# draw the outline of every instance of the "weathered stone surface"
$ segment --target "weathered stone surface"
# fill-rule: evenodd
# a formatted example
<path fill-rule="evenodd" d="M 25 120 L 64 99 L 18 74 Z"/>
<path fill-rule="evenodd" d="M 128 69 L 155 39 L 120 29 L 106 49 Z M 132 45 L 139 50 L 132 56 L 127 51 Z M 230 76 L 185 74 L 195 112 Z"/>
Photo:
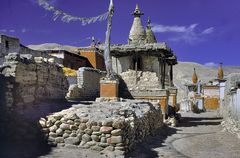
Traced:
<path fill-rule="evenodd" d="M 86 123 L 90 120 L 86 117 L 81 117 L 80 120 L 81 123 Z"/>
<path fill-rule="evenodd" d="M 56 130 L 56 134 L 59 136 L 64 134 L 64 131 L 63 130 L 59 128 L 59 129 Z"/>
<path fill-rule="evenodd" d="M 93 131 L 92 129 L 85 129 L 84 132 L 89 135 L 91 135 Z"/>
<path fill-rule="evenodd" d="M 97 142 L 101 141 L 100 140 L 99 136 L 95 135 L 91 135 L 91 139 Z"/>
<path fill-rule="evenodd" d="M 55 139 L 56 143 L 64 143 L 64 138 L 62 137 L 58 137 Z"/>
<path fill-rule="evenodd" d="M 63 130 L 69 130 L 70 129 L 70 125 L 63 123 L 60 125 L 60 128 Z"/>
<path fill-rule="evenodd" d="M 118 136 L 122 134 L 122 130 L 121 129 L 118 129 L 111 131 L 111 134 L 114 136 Z"/>
<path fill-rule="evenodd" d="M 92 126 L 91 129 L 96 132 L 100 130 L 100 126 Z"/>
<path fill-rule="evenodd" d="M 112 133 L 110 132 L 114 129 L 111 127 L 104 127 L 104 126 L 100 128 L 100 132 L 106 134 Z"/>
<path fill-rule="evenodd" d="M 112 119 L 107 119 L 103 121 L 102 124 L 104 126 L 111 127 L 113 122 Z"/>
<path fill-rule="evenodd" d="M 114 121 L 112 126 L 117 129 L 123 129 L 125 125 L 124 126 L 124 121 L 125 120 L 119 119 Z"/>
<path fill-rule="evenodd" d="M 77 145 L 81 142 L 80 141 L 78 137 L 69 137 L 64 140 L 66 144 Z"/>
<path fill-rule="evenodd" d="M 85 130 L 87 128 L 86 123 L 81 123 L 79 126 L 79 127 L 81 130 Z"/>
<path fill-rule="evenodd" d="M 108 138 L 108 143 L 111 144 L 115 144 L 122 143 L 122 136 L 110 136 L 112 137 Z"/>
<path fill-rule="evenodd" d="M 99 147 L 100 146 L 104 148 L 110 145 L 107 143 L 101 143 L 103 142 L 99 143 Z"/>
<path fill-rule="evenodd" d="M 90 135 L 86 134 L 85 133 L 82 137 L 82 141 L 87 142 L 91 141 L 91 139 Z"/>
<path fill-rule="evenodd" d="M 55 125 L 53 125 L 53 126 L 49 128 L 50 132 L 54 132 L 59 128 Z"/>
<path fill-rule="evenodd" d="M 63 134 L 63 138 L 68 138 L 69 136 L 69 134 L 65 133 Z"/>

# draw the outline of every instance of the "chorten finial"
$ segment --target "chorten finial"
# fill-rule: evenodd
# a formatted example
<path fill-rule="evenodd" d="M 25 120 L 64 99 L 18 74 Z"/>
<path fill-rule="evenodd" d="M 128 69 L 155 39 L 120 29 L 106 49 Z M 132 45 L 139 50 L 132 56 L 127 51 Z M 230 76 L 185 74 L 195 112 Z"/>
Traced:
<path fill-rule="evenodd" d="M 138 4 L 136 4 L 136 6 L 135 10 L 133 14 L 135 17 L 141 17 L 139 16 L 144 15 L 144 13 L 140 12 Z"/>
<path fill-rule="evenodd" d="M 224 75 L 222 65 L 224 63 L 219 63 L 218 74 L 218 79 L 221 80 L 223 79 Z"/>
<path fill-rule="evenodd" d="M 147 27 L 151 27 L 151 21 L 150 17 L 148 17 L 147 26 Z"/>
<path fill-rule="evenodd" d="M 197 84 L 198 80 L 197 74 L 196 73 L 196 69 L 194 67 L 194 71 L 192 76 L 192 80 L 193 84 Z"/>

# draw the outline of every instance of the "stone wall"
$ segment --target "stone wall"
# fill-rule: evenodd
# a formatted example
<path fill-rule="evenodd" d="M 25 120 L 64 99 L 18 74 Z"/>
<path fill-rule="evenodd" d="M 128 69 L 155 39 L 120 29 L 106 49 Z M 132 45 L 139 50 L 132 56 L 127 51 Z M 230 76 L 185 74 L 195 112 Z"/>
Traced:
<path fill-rule="evenodd" d="M 224 103 L 222 107 L 220 107 L 221 113 L 222 117 L 223 115 L 224 121 L 222 122 L 222 126 L 228 131 L 232 133 L 237 134 L 240 139 L 240 103 L 239 105 L 240 99 L 240 88 L 238 84 L 239 84 L 240 80 L 240 74 L 238 73 L 233 73 L 228 76 L 227 79 L 225 86 L 225 92 Z"/>
<path fill-rule="evenodd" d="M 37 102 L 50 100 L 55 99 L 64 99 L 67 92 L 68 86 L 68 82 L 63 72 L 62 68 L 55 63 L 50 62 L 45 60 L 41 57 L 36 57 L 34 58 L 30 55 L 20 55 L 17 53 L 11 53 L 5 56 L 5 60 L 4 67 L 1 73 L 4 75 L 5 89 L 4 93 L 6 105 L 8 107 L 19 106 L 23 106 L 35 103 Z"/>
<path fill-rule="evenodd" d="M 77 73 L 77 84 L 72 85 L 69 87 L 69 91 L 67 95 L 67 99 L 72 100 L 94 100 L 98 97 L 100 96 L 100 78 L 104 77 L 106 76 L 106 72 L 91 68 L 83 67 L 81 69 L 80 67 Z"/>
<path fill-rule="evenodd" d="M 120 152 L 124 153 L 132 150 L 137 143 L 143 141 L 145 137 L 155 133 L 157 129 L 163 126 L 163 120 L 159 104 L 155 103 L 134 101 L 125 101 L 127 102 L 101 103 L 94 103 L 90 105 L 75 105 L 71 108 L 51 115 L 46 118 L 41 118 L 39 122 L 42 127 L 49 142 L 56 145 L 62 146 L 69 145 L 73 145 L 94 150 L 105 152 Z"/>

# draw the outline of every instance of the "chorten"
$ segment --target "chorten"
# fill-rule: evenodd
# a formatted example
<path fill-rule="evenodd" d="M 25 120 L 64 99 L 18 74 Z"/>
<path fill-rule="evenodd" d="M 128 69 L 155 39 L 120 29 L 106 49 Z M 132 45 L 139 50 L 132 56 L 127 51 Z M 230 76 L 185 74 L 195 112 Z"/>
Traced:
<path fill-rule="evenodd" d="M 136 8 L 133 14 L 134 16 L 134 20 L 130 31 L 128 43 L 131 44 L 140 44 L 145 43 L 146 37 L 146 33 L 141 21 L 141 16 L 145 14 L 141 12 L 140 11 L 138 5 L 136 5 Z"/>
<path fill-rule="evenodd" d="M 146 43 L 157 43 L 156 37 L 155 36 L 151 28 L 151 20 L 152 19 L 148 18 L 148 22 L 146 30 Z"/>
<path fill-rule="evenodd" d="M 192 80 L 193 84 L 197 84 L 198 80 L 198 79 L 195 68 L 194 67 L 194 71 L 192 76 Z"/>

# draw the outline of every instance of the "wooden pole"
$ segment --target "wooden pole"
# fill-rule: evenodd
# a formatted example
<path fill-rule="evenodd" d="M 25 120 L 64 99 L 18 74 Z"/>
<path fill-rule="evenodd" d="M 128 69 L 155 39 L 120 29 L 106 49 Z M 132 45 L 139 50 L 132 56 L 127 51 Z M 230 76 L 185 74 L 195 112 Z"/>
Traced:
<path fill-rule="evenodd" d="M 110 43 L 111 31 L 112 23 L 112 19 L 114 12 L 114 7 L 113 0 L 110 0 L 109 8 L 108 12 L 108 16 L 107 29 L 106 34 L 105 45 L 104 54 L 105 64 L 107 72 L 107 78 L 111 78 L 113 77 L 112 68 L 112 63 L 110 55 Z"/>

